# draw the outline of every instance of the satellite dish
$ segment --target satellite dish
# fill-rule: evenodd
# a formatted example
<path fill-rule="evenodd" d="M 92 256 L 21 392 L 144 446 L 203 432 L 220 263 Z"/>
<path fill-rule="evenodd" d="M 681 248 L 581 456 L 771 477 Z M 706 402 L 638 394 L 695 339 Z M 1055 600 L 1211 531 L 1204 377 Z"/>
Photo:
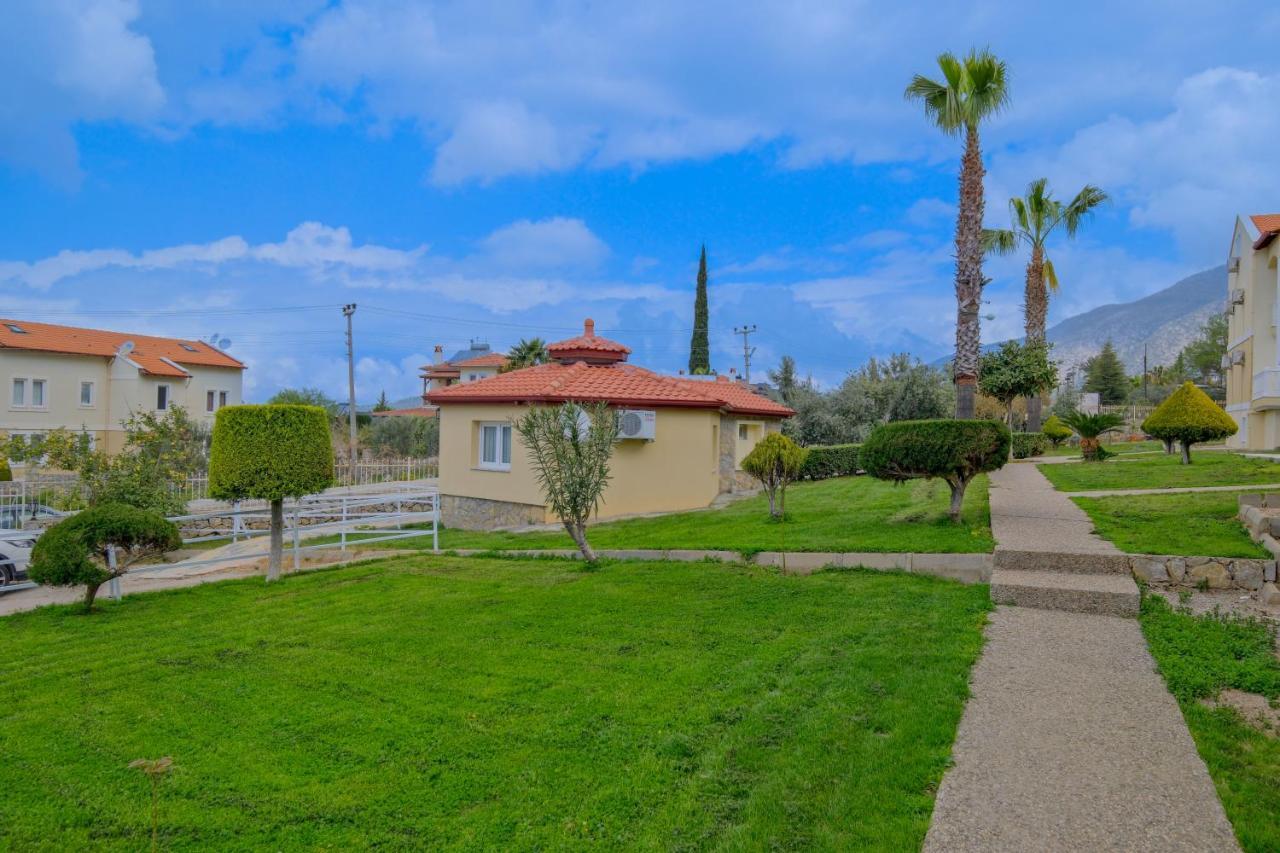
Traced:
<path fill-rule="evenodd" d="M 221 338 L 218 343 L 218 348 L 224 350 L 228 349 L 232 343 L 230 339 L 226 338 Z"/>
<path fill-rule="evenodd" d="M 126 356 L 134 350 L 135 346 L 134 341 L 128 340 L 121 344 L 118 350 L 118 355 Z"/>

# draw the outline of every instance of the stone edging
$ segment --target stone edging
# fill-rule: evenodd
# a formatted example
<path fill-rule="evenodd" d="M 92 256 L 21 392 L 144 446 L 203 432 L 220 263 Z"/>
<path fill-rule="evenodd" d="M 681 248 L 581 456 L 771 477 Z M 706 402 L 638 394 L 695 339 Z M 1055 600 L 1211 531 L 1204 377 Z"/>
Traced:
<path fill-rule="evenodd" d="M 736 551 L 689 549 L 615 549 L 596 551 L 600 557 L 627 560 L 669 560 L 689 562 L 708 560 L 776 567 L 788 574 L 806 575 L 828 567 L 902 571 L 946 578 L 968 583 L 984 583 L 990 580 L 993 562 L 992 554 L 974 553 L 789 552 L 760 552 L 747 559 Z M 580 554 L 575 550 L 560 549 L 504 550 L 446 549 L 446 551 L 466 556 L 493 553 L 509 556 L 579 558 Z"/>

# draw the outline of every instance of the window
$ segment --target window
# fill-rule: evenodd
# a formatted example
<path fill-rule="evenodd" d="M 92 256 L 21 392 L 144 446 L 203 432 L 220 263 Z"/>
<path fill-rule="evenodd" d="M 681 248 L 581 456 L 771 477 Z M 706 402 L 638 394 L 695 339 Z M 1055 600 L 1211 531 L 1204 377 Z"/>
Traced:
<path fill-rule="evenodd" d="M 480 444 L 479 467 L 488 469 L 501 470 L 509 470 L 511 459 L 511 440 L 512 428 L 510 424 L 498 423 L 480 424 Z"/>
<path fill-rule="evenodd" d="M 206 395 L 206 412 L 213 413 L 219 409 L 228 405 L 228 391 L 207 390 Z"/>
<path fill-rule="evenodd" d="M 33 408 L 46 408 L 46 380 L 40 379 L 33 379 L 31 383 L 31 404 Z"/>
<path fill-rule="evenodd" d="M 81 381 L 80 386 L 80 407 L 93 407 L 95 403 L 95 383 L 91 381 Z"/>
<path fill-rule="evenodd" d="M 745 424 L 739 424 L 738 430 L 739 432 L 738 439 L 744 441 L 748 439 L 748 426 Z"/>
<path fill-rule="evenodd" d="M 220 391 L 219 394 L 218 407 L 220 408 L 225 407 L 228 403 L 228 391 Z"/>
<path fill-rule="evenodd" d="M 181 343 L 180 346 L 185 350 L 193 353 L 198 352 L 197 348 L 189 344 L 185 343 Z"/>
<path fill-rule="evenodd" d="M 12 323 L 6 323 L 5 325 L 8 330 L 13 333 L 18 334 L 26 334 L 26 331 L 20 326 L 16 324 Z"/>
<path fill-rule="evenodd" d="M 157 384 L 156 411 L 167 411 L 169 404 L 169 398 L 170 386 L 167 384 Z"/>
<path fill-rule="evenodd" d="M 26 407 L 26 379 L 14 379 L 12 383 L 12 388 L 11 405 L 14 407 Z"/>

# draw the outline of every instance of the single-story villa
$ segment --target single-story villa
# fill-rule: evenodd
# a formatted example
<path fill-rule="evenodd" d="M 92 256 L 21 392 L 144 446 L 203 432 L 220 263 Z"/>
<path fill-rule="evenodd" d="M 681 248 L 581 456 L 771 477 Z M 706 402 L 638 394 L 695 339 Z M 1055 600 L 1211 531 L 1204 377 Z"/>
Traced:
<path fill-rule="evenodd" d="M 440 482 L 442 517 L 448 526 L 474 530 L 554 522 L 514 425 L 531 405 L 557 405 L 566 401 L 605 402 L 619 411 L 622 431 L 611 462 L 611 478 L 598 513 L 601 518 L 706 507 L 720 494 L 752 487 L 751 479 L 741 470 L 741 462 L 764 434 L 780 431 L 782 421 L 794 411 L 724 377 L 670 377 L 627 363 L 630 348 L 595 334 L 593 320 L 587 319 L 581 336 L 548 345 L 551 362 L 429 392 L 427 401 L 438 408 L 440 428 Z"/>

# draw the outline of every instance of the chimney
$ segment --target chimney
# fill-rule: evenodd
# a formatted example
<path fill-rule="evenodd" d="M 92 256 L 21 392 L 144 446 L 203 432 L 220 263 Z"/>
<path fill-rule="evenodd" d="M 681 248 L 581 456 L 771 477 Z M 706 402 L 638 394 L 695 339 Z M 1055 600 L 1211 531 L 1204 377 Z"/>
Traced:
<path fill-rule="evenodd" d="M 433 357 L 433 364 L 441 364 L 443 361 L 443 346 L 439 344 L 434 346 Z"/>
<path fill-rule="evenodd" d="M 736 368 L 734 367 L 730 367 L 729 370 L 729 375 L 732 377 L 736 375 Z"/>
<path fill-rule="evenodd" d="M 584 337 L 595 337 L 594 323 L 593 319 L 589 318 L 584 320 Z"/>

